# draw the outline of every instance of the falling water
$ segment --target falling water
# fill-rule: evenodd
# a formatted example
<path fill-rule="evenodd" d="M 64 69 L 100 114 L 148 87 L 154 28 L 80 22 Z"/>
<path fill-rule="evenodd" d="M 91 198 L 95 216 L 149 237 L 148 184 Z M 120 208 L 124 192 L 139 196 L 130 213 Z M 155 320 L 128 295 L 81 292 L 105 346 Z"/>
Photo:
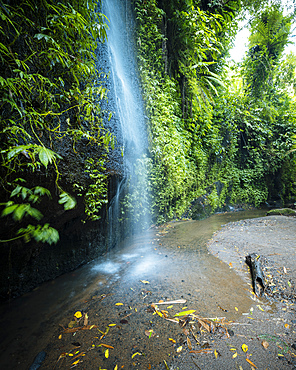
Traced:
<path fill-rule="evenodd" d="M 113 198 L 109 210 L 109 244 L 114 245 L 129 231 L 134 232 L 143 228 L 149 224 L 147 172 L 147 159 L 146 155 L 148 146 L 145 122 L 144 108 L 138 78 L 133 39 L 134 24 L 130 2 L 126 0 L 107 0 L 103 5 L 103 11 L 110 21 L 107 41 L 109 63 L 111 70 L 110 78 L 111 102 L 114 113 L 111 123 L 119 128 L 117 139 L 123 158 L 123 165 L 121 169 L 121 179 L 118 183 L 116 194 Z M 119 222 L 122 217 L 124 221 Z"/>

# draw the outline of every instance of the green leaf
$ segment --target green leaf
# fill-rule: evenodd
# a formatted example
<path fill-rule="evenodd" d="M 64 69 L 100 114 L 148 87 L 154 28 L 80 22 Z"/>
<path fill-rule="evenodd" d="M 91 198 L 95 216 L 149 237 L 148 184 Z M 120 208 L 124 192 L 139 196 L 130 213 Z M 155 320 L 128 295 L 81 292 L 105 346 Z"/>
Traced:
<path fill-rule="evenodd" d="M 24 234 L 23 236 L 26 242 L 30 241 L 33 237 L 37 242 L 41 242 L 45 243 L 46 242 L 50 244 L 57 243 L 59 239 L 59 234 L 57 230 L 49 226 L 49 224 L 46 224 L 42 226 L 40 225 L 34 226 L 29 224 L 26 228 L 22 228 L 18 230 L 17 234 Z"/>
<path fill-rule="evenodd" d="M 189 315 L 197 311 L 195 310 L 190 310 L 186 311 L 183 311 L 175 314 L 174 316 L 176 316 L 176 317 Z"/>
<path fill-rule="evenodd" d="M 14 212 L 18 205 L 19 204 L 10 204 L 14 202 L 8 202 L 7 205 L 2 212 L 1 215 L 3 217 L 10 214 Z"/>
<path fill-rule="evenodd" d="M 75 198 L 71 196 L 68 193 L 64 192 L 60 194 L 60 200 L 57 202 L 60 204 L 64 204 L 64 209 L 67 210 L 75 208 L 77 202 L 76 202 Z"/>

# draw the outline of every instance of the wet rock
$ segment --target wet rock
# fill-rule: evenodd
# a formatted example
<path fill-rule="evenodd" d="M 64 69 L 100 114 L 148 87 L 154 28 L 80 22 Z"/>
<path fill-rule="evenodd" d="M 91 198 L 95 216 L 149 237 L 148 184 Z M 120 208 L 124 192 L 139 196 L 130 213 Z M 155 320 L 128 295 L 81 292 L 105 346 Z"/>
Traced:
<path fill-rule="evenodd" d="M 44 360 L 45 360 L 46 354 L 44 351 L 40 351 L 42 352 L 39 352 L 35 358 L 33 363 L 30 367 L 29 370 L 36 370 L 40 368 Z"/>

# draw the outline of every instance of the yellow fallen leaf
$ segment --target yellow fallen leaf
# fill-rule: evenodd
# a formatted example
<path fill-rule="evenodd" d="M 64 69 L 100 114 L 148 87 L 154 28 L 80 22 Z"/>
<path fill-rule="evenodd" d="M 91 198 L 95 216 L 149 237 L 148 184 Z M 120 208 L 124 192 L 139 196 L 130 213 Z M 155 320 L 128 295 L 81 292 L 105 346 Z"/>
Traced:
<path fill-rule="evenodd" d="M 118 365 L 116 363 L 116 367 L 115 365 L 114 370 L 118 370 Z"/>
<path fill-rule="evenodd" d="M 242 350 L 245 352 L 249 351 L 248 350 L 248 346 L 245 344 L 242 345 Z"/>
<path fill-rule="evenodd" d="M 124 304 L 122 303 L 117 303 L 114 305 L 118 306 L 122 306 Z"/>
<path fill-rule="evenodd" d="M 162 312 L 161 312 L 157 310 L 156 312 L 161 318 L 163 316 Z"/>
<path fill-rule="evenodd" d="M 132 359 L 137 355 L 141 355 L 141 353 L 137 352 L 132 355 Z"/>
<path fill-rule="evenodd" d="M 146 284 L 150 284 L 150 282 L 145 280 L 139 280 L 143 283 Z"/>
<path fill-rule="evenodd" d="M 187 306 L 183 307 L 182 306 L 182 310 L 187 309 Z"/>
<path fill-rule="evenodd" d="M 218 358 L 218 353 L 215 348 L 214 354 L 216 359 Z"/>
<path fill-rule="evenodd" d="M 284 328 L 290 328 L 290 325 L 286 323 L 284 326 L 286 327 Z"/>
<path fill-rule="evenodd" d="M 80 360 L 80 359 L 72 363 L 72 366 L 78 364 Z"/>
<path fill-rule="evenodd" d="M 232 358 L 236 358 L 238 354 L 236 353 L 238 352 L 235 352 L 232 357 Z"/>
<path fill-rule="evenodd" d="M 110 327 L 116 326 L 116 324 L 112 324 L 114 323 L 107 325 Z"/>
<path fill-rule="evenodd" d="M 75 356 L 71 353 L 69 353 L 68 356 L 70 357 Z"/>
<path fill-rule="evenodd" d="M 62 334 L 60 334 L 58 338 L 59 339 L 63 338 L 62 337 Z"/>
<path fill-rule="evenodd" d="M 78 311 L 73 315 L 77 318 L 81 318 L 82 317 L 82 313 L 79 311 Z"/>
<path fill-rule="evenodd" d="M 256 306 L 262 311 L 264 311 L 264 309 L 259 305 Z"/>
<path fill-rule="evenodd" d="M 175 342 L 177 341 L 172 338 L 168 338 L 170 342 L 171 341 L 173 343 L 177 343 Z"/>
<path fill-rule="evenodd" d="M 238 311 L 238 308 L 236 307 L 235 306 L 235 310 Z"/>
<path fill-rule="evenodd" d="M 179 346 L 176 351 L 179 353 L 180 352 L 181 352 L 183 347 L 181 346 Z"/>
<path fill-rule="evenodd" d="M 105 352 L 105 358 L 109 358 L 109 348 L 107 348 Z"/>
<path fill-rule="evenodd" d="M 173 307 L 173 305 L 171 305 L 166 308 L 169 309 Z"/>

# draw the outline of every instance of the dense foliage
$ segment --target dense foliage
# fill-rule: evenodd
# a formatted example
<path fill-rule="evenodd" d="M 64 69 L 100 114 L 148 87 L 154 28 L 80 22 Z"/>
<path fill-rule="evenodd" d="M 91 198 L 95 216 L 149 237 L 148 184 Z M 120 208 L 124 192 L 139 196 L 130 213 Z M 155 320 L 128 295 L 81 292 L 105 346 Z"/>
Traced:
<path fill-rule="evenodd" d="M 269 200 L 295 201 L 295 164 L 293 148 L 293 137 L 296 133 L 295 98 L 295 73 L 296 57 L 292 53 L 283 60 L 283 52 L 288 41 L 294 14 L 284 16 L 278 0 L 266 6 L 267 1 L 145 0 L 134 0 L 137 29 L 136 41 L 138 62 L 145 104 L 149 121 L 149 156 L 139 160 L 137 175 L 146 186 L 152 198 L 151 211 L 154 221 L 160 222 L 184 215 L 191 216 L 193 211 L 188 211 L 196 202 L 209 213 L 230 204 L 249 203 L 257 206 Z M 98 9 L 95 0 L 54 1 L 50 0 L 7 1 L 0 6 L 0 74 L 1 114 L 0 119 L 2 216 L 13 220 L 6 239 L 22 238 L 53 243 L 59 239 L 58 232 L 47 223 L 39 224 L 43 216 L 38 208 L 38 203 L 52 204 L 51 197 L 67 210 L 76 207 L 77 196 L 83 196 L 85 219 L 98 220 L 103 203 L 107 203 L 107 189 L 108 177 L 105 170 L 108 148 L 114 145 L 114 139 L 102 124 L 110 115 L 100 109 L 100 101 L 106 97 L 106 89 L 96 67 L 94 51 L 98 43 L 106 40 L 106 18 Z M 228 61 L 228 52 L 238 28 L 238 21 L 247 9 L 252 15 L 249 50 L 240 66 Z M 135 202 L 143 193 L 135 191 L 125 197 L 123 206 L 128 210 L 134 202 L 140 206 L 134 212 L 136 222 L 146 211 L 142 204 L 148 204 L 148 198 Z M 69 167 L 70 156 L 82 164 L 85 181 L 77 181 L 75 174 L 81 167 Z M 25 215 L 32 221 L 25 222 Z M 48 189 L 47 184 L 56 184 Z"/>
<path fill-rule="evenodd" d="M 211 210 L 222 209 L 225 204 L 251 203 L 257 206 L 269 200 L 294 201 L 295 162 L 291 151 L 296 130 L 294 97 L 290 93 L 289 85 L 295 84 L 295 65 L 291 56 L 284 61 L 280 59 L 289 37 L 292 15 L 284 17 L 279 3 L 267 7 L 264 3 L 228 1 L 176 1 L 136 0 L 135 4 L 138 27 L 138 58 L 145 101 L 150 120 L 150 149 L 152 166 L 150 182 L 153 196 L 152 211 L 158 222 L 174 217 L 180 217 L 195 199 L 199 197 L 202 208 Z M 237 29 L 237 18 L 247 9 L 255 15 L 251 26 L 250 51 L 241 67 L 233 65 L 228 69 L 227 53 Z M 285 83 L 278 76 L 285 63 L 291 67 L 285 74 Z"/>
<path fill-rule="evenodd" d="M 97 10 L 97 1 L 81 0 L 67 1 L 37 0 L 0 2 L 0 91 L 1 101 L 0 110 L 1 176 L 2 216 L 12 217 L 15 224 L 5 236 L 11 238 L 23 238 L 52 243 L 59 239 L 58 232 L 48 224 L 40 225 L 39 222 L 43 216 L 36 206 L 45 197 L 52 198 L 58 196 L 58 202 L 66 210 L 74 208 L 76 204 L 74 190 L 85 197 L 86 214 L 91 219 L 98 219 L 101 205 L 107 202 L 107 177 L 104 166 L 107 149 L 114 138 L 104 129 L 102 113 L 97 103 L 107 95 L 96 69 L 94 52 L 98 42 L 104 42 L 106 38 L 106 17 Z M 68 189 L 64 188 L 61 181 L 67 169 L 69 150 L 75 155 L 80 141 L 85 146 L 94 145 L 98 148 L 93 154 L 89 149 L 82 153 L 87 181 L 79 183 L 67 173 Z M 25 222 L 25 216 L 29 216 L 30 222 Z M 46 182 L 51 186 L 50 190 L 45 187 Z"/>

